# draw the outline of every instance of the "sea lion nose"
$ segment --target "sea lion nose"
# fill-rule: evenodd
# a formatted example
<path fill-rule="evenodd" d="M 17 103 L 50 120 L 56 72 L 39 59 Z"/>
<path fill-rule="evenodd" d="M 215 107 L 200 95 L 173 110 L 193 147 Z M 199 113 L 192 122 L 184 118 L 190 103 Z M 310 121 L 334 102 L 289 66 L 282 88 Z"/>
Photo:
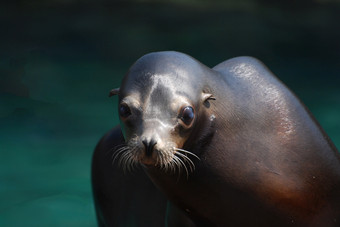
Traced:
<path fill-rule="evenodd" d="M 151 156 L 155 145 L 158 143 L 153 139 L 149 140 L 145 139 L 141 142 L 144 144 L 145 148 L 145 152 L 146 156 Z"/>

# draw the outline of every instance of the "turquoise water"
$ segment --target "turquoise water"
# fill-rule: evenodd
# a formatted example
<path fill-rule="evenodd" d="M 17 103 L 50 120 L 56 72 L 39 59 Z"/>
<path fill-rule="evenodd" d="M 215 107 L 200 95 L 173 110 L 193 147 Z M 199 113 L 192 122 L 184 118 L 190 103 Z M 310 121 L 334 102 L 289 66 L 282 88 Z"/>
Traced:
<path fill-rule="evenodd" d="M 249 1 L 244 5 L 217 5 L 213 3 L 204 5 L 140 3 L 136 4 L 110 3 L 104 1 L 79 3 L 73 1 L 60 3 L 53 1 L 49 4 L 19 1 L 15 4 L 0 7 L 0 24 L 3 32 L 0 38 L 0 175 L 0 226 L 96 226 L 90 181 L 90 166 L 93 149 L 101 136 L 118 122 L 115 110 L 116 97 L 108 98 L 109 89 L 119 86 L 120 80 L 131 64 L 139 57 L 148 52 L 159 50 L 178 50 L 189 54 L 211 67 L 233 56 L 251 55 L 259 58 L 305 102 L 338 147 L 340 147 L 340 50 L 339 5 L 312 5 L 292 10 L 278 5 L 269 5 L 263 1 Z"/>

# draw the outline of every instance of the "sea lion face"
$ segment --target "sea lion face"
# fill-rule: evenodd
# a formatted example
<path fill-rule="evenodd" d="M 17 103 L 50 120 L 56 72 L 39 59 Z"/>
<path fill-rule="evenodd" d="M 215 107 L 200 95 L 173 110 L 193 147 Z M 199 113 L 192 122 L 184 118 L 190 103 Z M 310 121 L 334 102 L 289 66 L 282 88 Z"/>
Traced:
<path fill-rule="evenodd" d="M 118 110 L 126 143 L 126 147 L 121 148 L 117 153 L 121 156 L 124 166 L 139 163 L 149 166 L 156 166 L 168 170 L 183 167 L 188 173 L 188 169 L 193 170 L 194 164 L 190 158 L 197 156 L 190 151 L 184 150 L 183 147 L 188 139 L 198 120 L 203 102 L 212 97 L 202 91 L 201 87 L 197 86 L 197 82 L 190 80 L 193 76 L 191 71 L 174 64 L 165 59 L 161 62 L 158 60 L 152 64 L 147 64 L 138 62 L 133 66 L 125 77 L 119 91 L 119 103 Z"/>
<path fill-rule="evenodd" d="M 142 77 L 142 81 L 134 81 L 141 86 L 131 88 L 130 86 L 122 87 L 122 93 L 127 95 L 122 96 L 120 100 L 118 110 L 123 127 L 126 141 L 130 151 L 130 160 L 148 165 L 154 165 L 166 168 L 175 160 L 179 161 L 176 156 L 181 156 L 179 149 L 182 149 L 184 144 L 191 132 L 196 120 L 197 105 L 193 102 L 185 91 L 180 89 L 177 93 L 179 85 L 173 80 L 168 80 L 174 75 L 161 75 L 149 74 L 149 75 Z M 148 84 L 147 88 L 144 83 Z"/>

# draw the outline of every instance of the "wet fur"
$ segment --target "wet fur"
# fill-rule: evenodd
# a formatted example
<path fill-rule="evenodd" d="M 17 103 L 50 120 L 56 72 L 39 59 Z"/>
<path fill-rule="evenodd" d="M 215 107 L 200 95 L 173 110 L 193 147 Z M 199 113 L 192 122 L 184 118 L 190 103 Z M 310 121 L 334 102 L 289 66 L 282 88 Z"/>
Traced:
<path fill-rule="evenodd" d="M 198 226 L 339 226 L 340 216 L 340 156 L 335 147 L 300 101 L 260 62 L 253 58 L 245 57 L 235 58 L 224 62 L 210 69 L 187 55 L 174 52 L 160 52 L 142 57 L 130 70 L 131 77 L 125 77 L 123 83 L 130 89 L 135 89 L 135 80 L 141 72 L 172 73 L 185 73 L 181 77 L 187 96 L 196 102 L 202 91 L 212 93 L 215 100 L 207 101 L 199 104 L 201 108 L 196 111 L 198 119 L 180 151 L 171 144 L 157 153 L 156 165 L 143 167 L 152 181 L 181 212 L 187 213 L 178 219 L 183 225 L 192 226 L 191 220 Z M 127 212 L 138 220 L 144 220 L 136 226 L 143 226 L 147 219 L 152 222 L 144 226 L 161 226 L 165 201 L 139 167 L 134 171 L 138 176 L 129 175 L 129 168 L 142 161 L 138 153 L 141 149 L 139 143 L 129 141 L 126 145 L 119 129 L 115 129 L 98 144 L 93 160 L 93 183 L 98 219 L 109 226 L 120 226 L 110 223 L 126 222 L 126 218 L 121 216 Z M 109 159 L 102 154 L 113 147 L 113 158 Z M 154 96 L 158 106 L 165 107 L 159 96 Z M 122 177 L 117 162 L 127 171 L 126 175 Z M 138 211 L 130 212 L 129 208 L 138 206 Z M 185 151 L 193 152 L 200 160 L 189 154 Z M 137 192 L 143 192 L 140 196 L 134 197 Z M 148 204 L 155 200 L 157 204 Z M 161 96 L 167 93 L 156 93 Z M 143 198 L 148 199 L 140 204 Z M 149 211 L 139 216 L 145 210 Z M 180 136 L 185 137 L 184 131 Z"/>

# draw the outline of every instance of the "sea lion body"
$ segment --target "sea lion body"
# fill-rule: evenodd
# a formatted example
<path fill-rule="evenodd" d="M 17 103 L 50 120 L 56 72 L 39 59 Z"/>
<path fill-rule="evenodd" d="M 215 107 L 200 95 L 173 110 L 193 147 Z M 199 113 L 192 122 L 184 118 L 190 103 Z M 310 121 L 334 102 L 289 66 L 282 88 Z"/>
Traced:
<path fill-rule="evenodd" d="M 119 95 L 119 108 L 125 139 L 114 139 L 113 156 L 121 161 L 125 167 L 140 163 L 152 181 L 179 210 L 183 211 L 198 226 L 340 226 L 340 157 L 335 147 L 302 103 L 259 61 L 250 57 L 241 57 L 230 59 L 210 69 L 187 55 L 175 52 L 160 52 L 146 55 L 136 62 L 125 77 L 119 90 L 114 93 Z M 93 168 L 94 192 L 96 199 L 98 193 L 109 187 L 102 181 L 97 184 L 97 168 Z M 153 190 L 162 209 L 156 210 L 149 206 L 154 217 L 165 210 L 163 197 Z M 118 186 L 122 181 L 122 177 L 111 177 L 111 181 Z M 98 148 L 95 153 L 94 160 L 102 156 L 103 148 Z M 116 170 L 114 165 L 106 168 L 103 172 Z M 117 195 L 117 188 L 108 193 Z M 100 161 L 94 161 L 93 166 L 99 165 Z M 181 217 L 188 225 L 194 225 Z M 97 207 L 103 207 L 102 203 L 97 203 Z M 118 145 L 125 147 L 119 150 Z M 119 134 L 119 129 L 114 130 Z"/>

